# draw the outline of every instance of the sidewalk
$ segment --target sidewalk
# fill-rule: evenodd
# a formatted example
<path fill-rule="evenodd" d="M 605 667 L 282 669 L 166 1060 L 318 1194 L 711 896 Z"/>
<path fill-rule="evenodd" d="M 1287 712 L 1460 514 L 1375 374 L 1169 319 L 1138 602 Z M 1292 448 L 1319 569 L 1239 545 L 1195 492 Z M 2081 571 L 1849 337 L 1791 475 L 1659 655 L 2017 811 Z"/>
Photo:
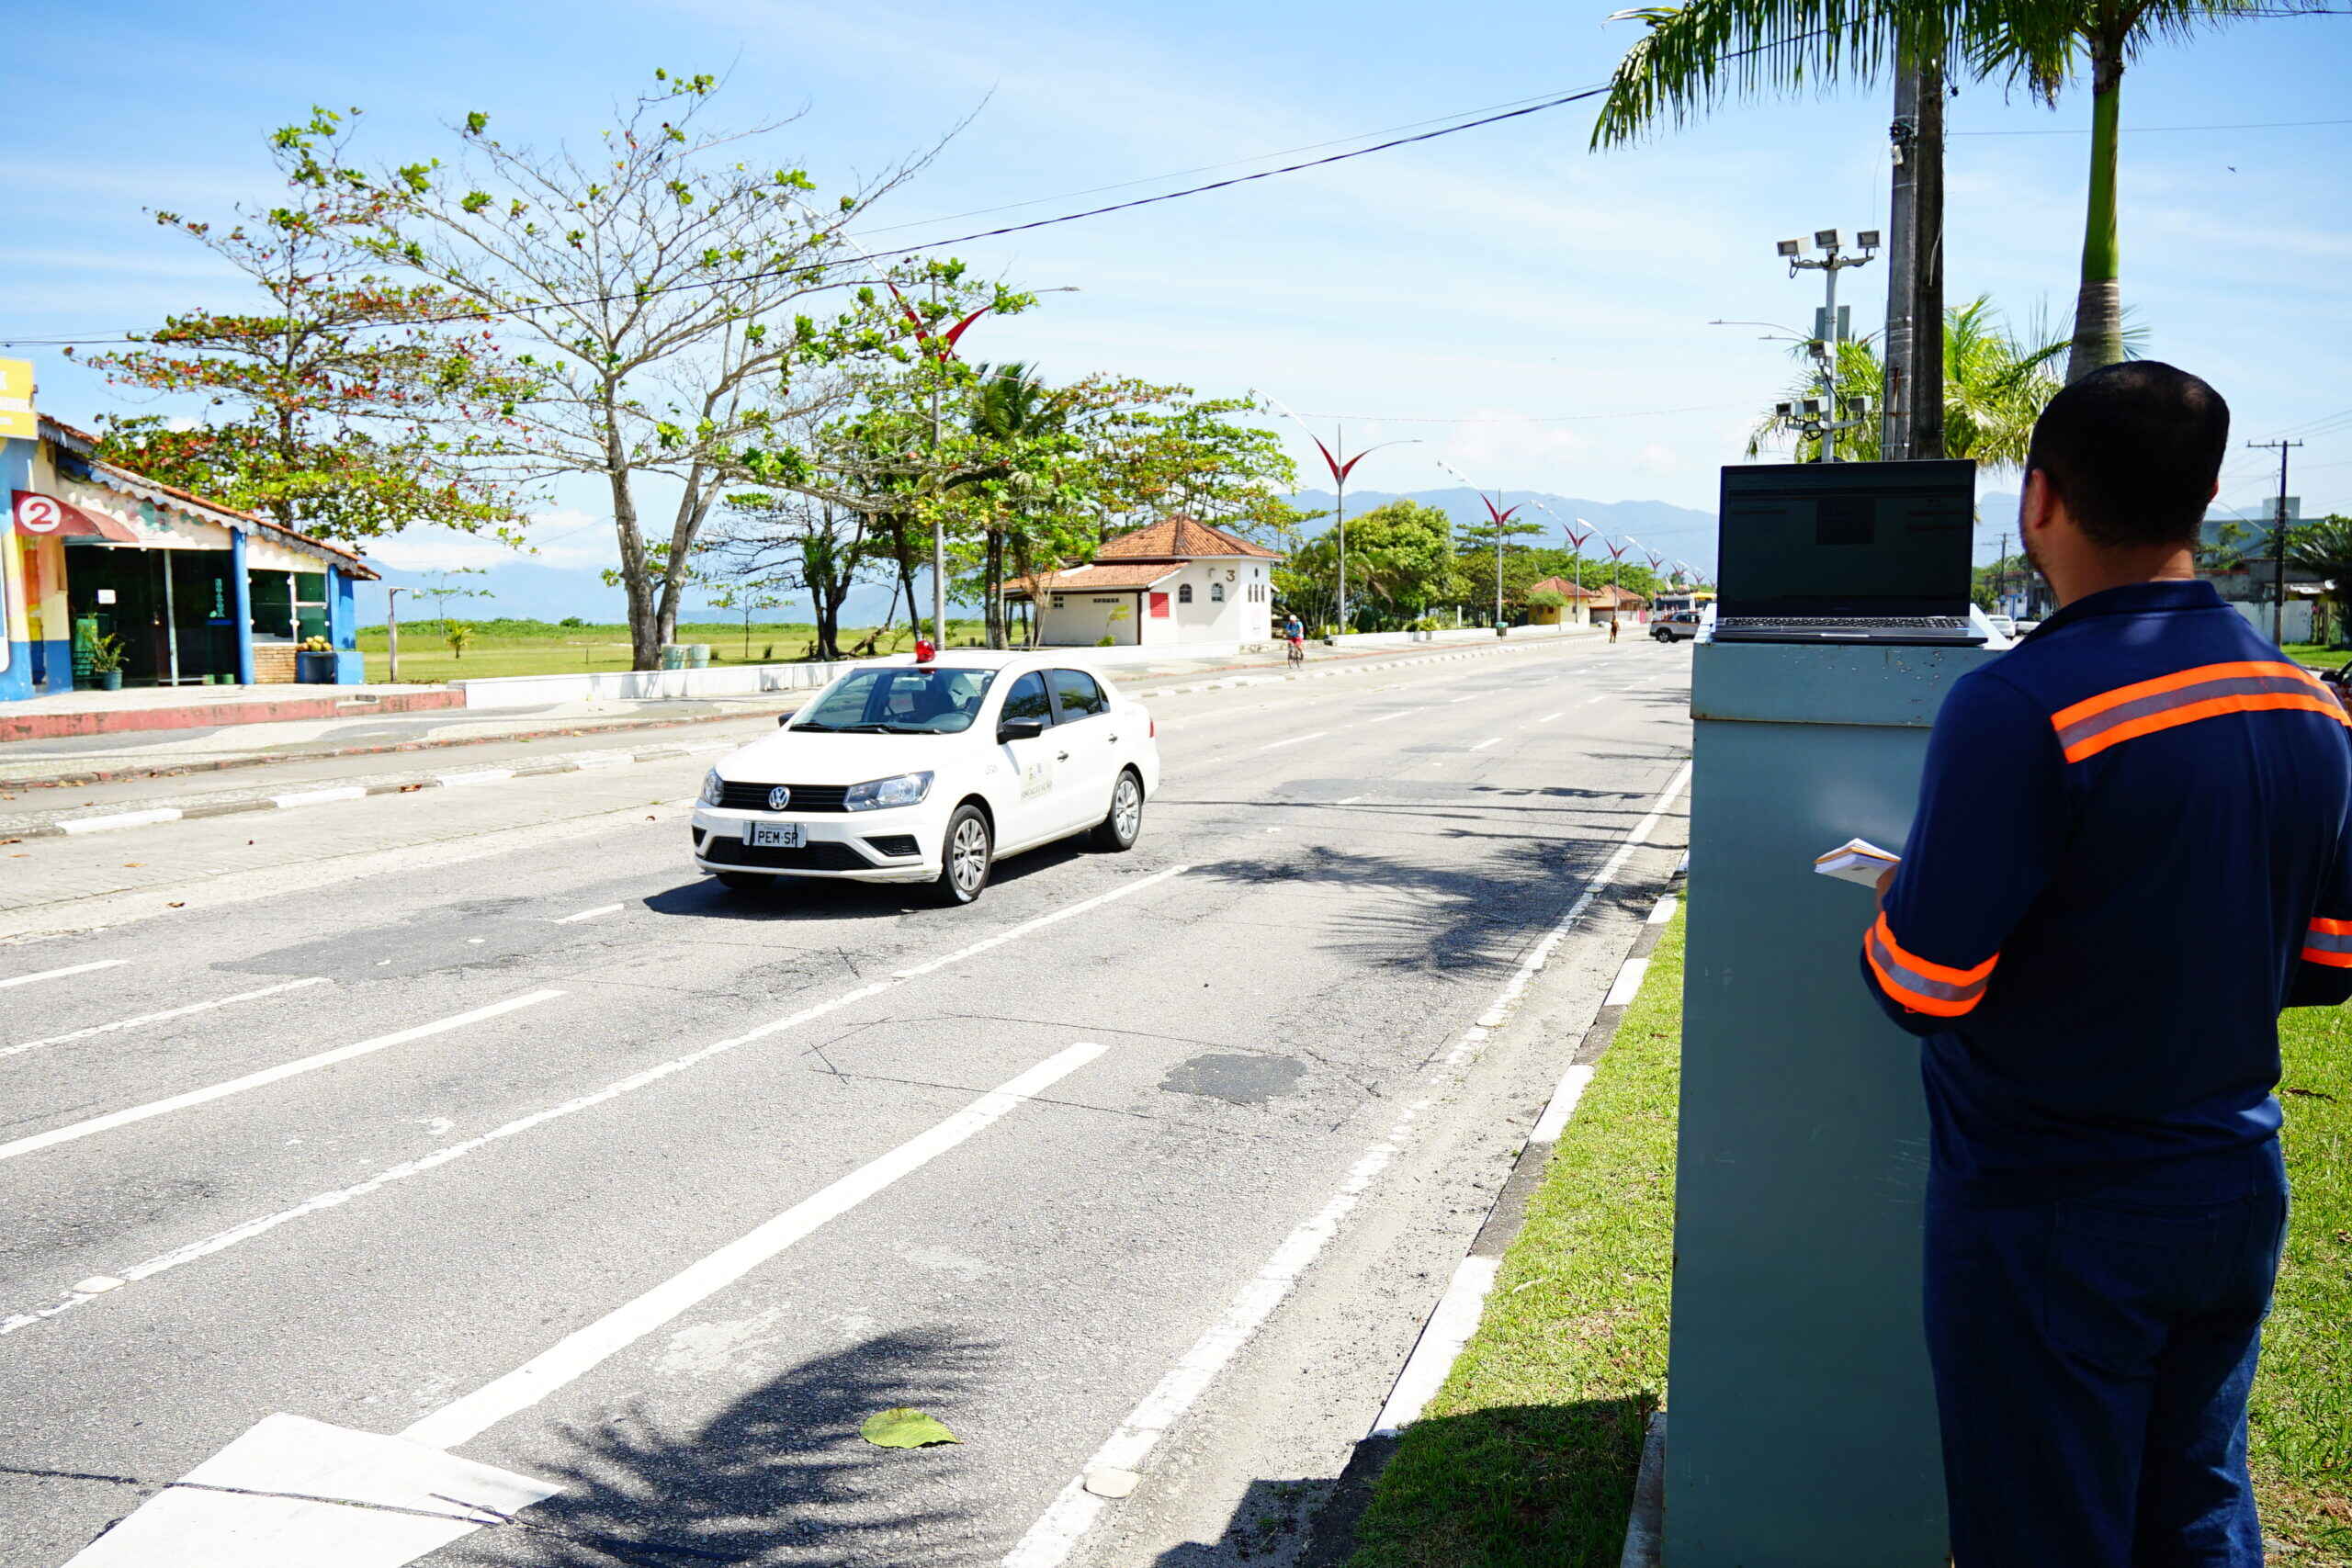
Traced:
<path fill-rule="evenodd" d="M 0 794 L 151 779 L 261 765 L 613 733 L 774 717 L 795 710 L 811 693 L 795 692 L 664 700 L 586 699 L 521 707 L 387 712 L 379 707 L 277 721 L 68 736 L 0 742 Z M 1317 647 L 1309 653 L 1308 674 L 1574 644 L 1585 637 L 1557 635 L 1487 644 L 1408 645 L 1340 653 Z M 1111 671 L 1111 677 L 1135 695 L 1148 695 L 1172 679 L 1283 671 L 1283 655 L 1277 650 L 1251 658 L 1171 659 Z M 186 697 L 185 693 L 116 694 L 163 712 Z M 435 693 L 446 688 L 350 688 L 352 692 Z M 61 699 L 40 698 L 7 708 L 34 708 Z M 1083 659 L 1085 649 L 1069 649 L 1072 659 Z"/>

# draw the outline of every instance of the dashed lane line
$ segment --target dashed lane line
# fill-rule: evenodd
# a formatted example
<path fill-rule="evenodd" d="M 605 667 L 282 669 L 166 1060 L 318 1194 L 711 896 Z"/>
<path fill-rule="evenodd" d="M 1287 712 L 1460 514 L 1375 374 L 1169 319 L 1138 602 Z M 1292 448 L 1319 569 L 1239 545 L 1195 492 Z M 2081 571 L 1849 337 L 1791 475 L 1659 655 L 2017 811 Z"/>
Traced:
<path fill-rule="evenodd" d="M 245 1092 L 394 1046 L 450 1031 L 560 997 L 564 992 L 550 989 L 537 991 L 424 1024 L 311 1055 L 217 1084 L 24 1137 L 0 1145 L 2 1161 Z"/>
<path fill-rule="evenodd" d="M 114 958 L 90 962 L 47 971 L 0 979 L 0 989 L 60 978 L 114 967 L 129 963 L 127 959 Z"/>
<path fill-rule="evenodd" d="M 330 983 L 325 976 L 308 976 L 228 996 L 69 1032 L 65 1033 L 0 1047 L 0 1059 L 40 1049 L 168 1021 L 242 1002 L 258 999 L 290 990 Z"/>

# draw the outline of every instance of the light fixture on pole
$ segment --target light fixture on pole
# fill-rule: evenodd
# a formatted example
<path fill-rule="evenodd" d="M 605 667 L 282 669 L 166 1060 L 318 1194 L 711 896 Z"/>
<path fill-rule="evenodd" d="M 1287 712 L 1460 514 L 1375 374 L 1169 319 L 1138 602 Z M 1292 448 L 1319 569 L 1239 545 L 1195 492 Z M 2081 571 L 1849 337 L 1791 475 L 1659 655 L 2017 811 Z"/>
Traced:
<path fill-rule="evenodd" d="M 1576 615 L 1587 615 L 1583 601 L 1584 593 L 1581 579 L 1581 552 L 1584 546 L 1597 532 L 1589 523 L 1580 518 L 1575 519 L 1573 525 L 1561 519 L 1540 499 L 1532 499 L 1532 503 L 1559 524 L 1571 547 L 1573 579 L 1578 597 Z"/>
<path fill-rule="evenodd" d="M 1495 625 L 1498 631 L 1503 626 L 1503 553 L 1506 538 L 1506 527 L 1521 507 L 1500 508 L 1502 492 L 1498 490 L 1491 498 L 1442 458 L 1437 458 L 1438 465 L 1453 477 L 1471 489 L 1479 498 L 1488 513 L 1494 538 L 1495 566 Z"/>
<path fill-rule="evenodd" d="M 1828 229 L 1815 231 L 1811 242 L 1824 252 L 1821 260 L 1805 257 L 1807 242 L 1800 238 L 1777 242 L 1776 254 L 1787 261 L 1792 278 L 1803 270 L 1822 270 L 1826 280 L 1826 303 L 1816 313 L 1810 344 L 1823 389 L 1822 396 L 1776 405 L 1776 415 L 1818 441 L 1818 461 L 1836 462 L 1836 434 L 1865 423 L 1863 416 L 1845 417 L 1838 397 L 1838 346 L 1849 338 L 1850 306 L 1841 309 L 1837 302 L 1838 274 L 1844 269 L 1870 264 L 1883 239 L 1878 230 L 1863 230 L 1852 237 L 1851 246 L 1863 252 L 1858 256 L 1847 254 L 1850 242 L 1843 230 Z"/>
<path fill-rule="evenodd" d="M 1342 634 L 1348 630 L 1345 483 L 1355 464 L 1372 452 L 1398 445 L 1419 444 L 1419 438 L 1401 438 L 1361 449 L 1351 457 L 1345 455 L 1343 426 L 1335 425 L 1335 444 L 1329 447 L 1294 412 L 1268 394 L 1252 393 L 1264 399 L 1267 404 L 1299 426 L 1316 446 L 1332 477 L 1336 493 L 1336 620 Z"/>

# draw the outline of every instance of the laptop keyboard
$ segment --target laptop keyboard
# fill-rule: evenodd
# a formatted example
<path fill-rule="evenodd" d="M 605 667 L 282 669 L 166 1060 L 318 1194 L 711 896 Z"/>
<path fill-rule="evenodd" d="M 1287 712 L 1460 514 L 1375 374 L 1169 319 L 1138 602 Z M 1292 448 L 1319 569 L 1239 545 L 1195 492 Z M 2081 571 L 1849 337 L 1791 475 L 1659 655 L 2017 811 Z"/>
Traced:
<path fill-rule="evenodd" d="M 1973 623 L 1965 617 L 1945 616 L 1881 617 L 1795 617 L 1718 616 L 1716 628 L 1803 631 L 1887 629 L 1912 632 L 1964 632 L 1970 630 Z"/>

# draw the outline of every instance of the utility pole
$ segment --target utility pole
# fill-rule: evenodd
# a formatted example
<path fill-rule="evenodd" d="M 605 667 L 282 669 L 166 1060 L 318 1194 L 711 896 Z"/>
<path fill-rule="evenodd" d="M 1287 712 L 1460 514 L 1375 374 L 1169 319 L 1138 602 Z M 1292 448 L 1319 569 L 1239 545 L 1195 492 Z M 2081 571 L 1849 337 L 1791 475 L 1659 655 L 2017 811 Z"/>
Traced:
<path fill-rule="evenodd" d="M 2271 550 L 2274 571 L 2273 643 L 2283 645 L 2283 617 L 2289 459 L 2290 450 L 2304 444 L 2301 441 L 2279 440 L 2268 443 L 2246 443 L 2250 449 L 2277 449 L 2279 453 L 2279 482 L 2272 533 Z"/>
<path fill-rule="evenodd" d="M 1816 231 L 1811 242 L 1824 251 L 1823 260 L 1804 259 L 1807 242 L 1798 238 L 1777 243 L 1777 254 L 1788 262 L 1792 278 L 1801 270 L 1823 270 L 1826 280 L 1826 304 L 1817 315 L 1811 344 L 1824 389 L 1819 400 L 1808 399 L 1801 411 L 1792 404 L 1780 404 L 1776 410 L 1785 418 L 1803 412 L 1802 432 L 1819 440 L 1817 461 L 1836 462 L 1836 434 L 1864 423 L 1860 418 L 1842 418 L 1838 395 L 1838 353 L 1839 344 L 1849 336 L 1841 320 L 1837 301 L 1837 274 L 1846 268 L 1869 265 L 1883 238 L 1877 230 L 1860 231 L 1854 243 L 1864 253 L 1859 256 L 1844 254 L 1848 239 L 1841 230 Z"/>
<path fill-rule="evenodd" d="M 387 625 L 389 665 L 388 678 L 390 683 L 399 684 L 397 601 L 397 593 L 404 590 L 399 586 L 389 586 L 387 593 L 388 621 Z"/>
<path fill-rule="evenodd" d="M 1888 256 L 1890 267 L 1885 333 L 1881 454 L 1885 460 L 1928 459 L 1943 457 L 1943 316 L 1942 253 L 1944 79 L 1939 61 L 1906 61 L 1897 69 L 1894 119 L 1889 131 L 1893 165 Z"/>
<path fill-rule="evenodd" d="M 1337 523 L 1336 619 L 1342 634 L 1348 630 L 1347 599 L 1345 484 L 1353 467 L 1366 455 L 1396 445 L 1420 444 L 1417 437 L 1382 443 L 1348 457 L 1344 447 L 1344 425 L 1335 425 L 1335 444 L 1328 447 L 1296 414 L 1275 399 L 1252 391 L 1252 396 L 1265 396 L 1266 403 L 1296 423 L 1316 445 L 1335 483 Z"/>

